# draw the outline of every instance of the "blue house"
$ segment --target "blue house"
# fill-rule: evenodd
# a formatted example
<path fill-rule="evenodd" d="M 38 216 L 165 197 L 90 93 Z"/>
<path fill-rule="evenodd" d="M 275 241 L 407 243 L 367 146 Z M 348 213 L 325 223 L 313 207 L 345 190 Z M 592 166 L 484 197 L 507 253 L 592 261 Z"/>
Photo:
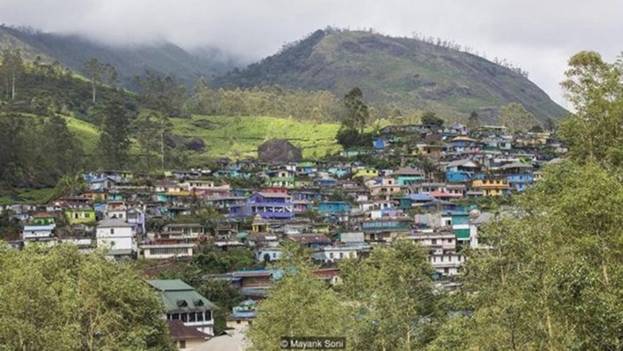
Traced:
<path fill-rule="evenodd" d="M 352 207 L 348 202 L 342 201 L 324 201 L 319 203 L 318 207 L 318 211 L 323 214 L 341 214 L 350 212 Z"/>
<path fill-rule="evenodd" d="M 399 208 L 403 210 L 409 209 L 413 207 L 413 205 L 418 204 L 429 203 L 435 201 L 434 197 L 428 193 L 413 193 L 405 196 L 399 199 Z"/>
<path fill-rule="evenodd" d="M 470 181 L 476 179 L 480 176 L 480 166 L 475 162 L 471 160 L 467 159 L 451 161 L 446 167 L 446 178 L 447 182 L 454 183 L 462 183 Z"/>
<path fill-rule="evenodd" d="M 516 162 L 507 164 L 500 167 L 501 173 L 505 175 L 511 189 L 516 191 L 521 192 L 525 191 L 529 185 L 531 185 L 534 181 L 533 168 L 531 164 Z"/>
<path fill-rule="evenodd" d="M 232 217 L 247 217 L 259 215 L 265 219 L 290 219 L 294 217 L 294 208 L 291 197 L 287 193 L 279 192 L 257 192 L 250 196 L 246 203 L 243 205 L 234 205 L 229 208 L 229 215 Z"/>
<path fill-rule="evenodd" d="M 315 184 L 321 187 L 333 187 L 337 185 L 337 180 L 333 178 L 327 177 L 322 177 L 324 178 L 319 178 L 315 180 L 314 181 Z"/>
<path fill-rule="evenodd" d="M 373 147 L 377 150 L 381 150 L 385 148 L 386 147 L 386 143 L 384 139 L 382 138 L 376 138 L 373 142 Z"/>
<path fill-rule="evenodd" d="M 350 167 L 343 167 L 333 166 L 335 167 L 331 167 L 326 171 L 330 174 L 339 178 L 342 178 L 348 176 L 351 172 Z"/>

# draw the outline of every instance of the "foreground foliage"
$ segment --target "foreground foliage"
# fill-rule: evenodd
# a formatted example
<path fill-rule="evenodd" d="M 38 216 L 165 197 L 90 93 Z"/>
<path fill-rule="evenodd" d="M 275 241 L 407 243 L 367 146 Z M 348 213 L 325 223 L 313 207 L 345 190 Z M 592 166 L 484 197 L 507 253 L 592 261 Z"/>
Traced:
<path fill-rule="evenodd" d="M 298 248 L 286 244 L 279 266 L 285 274 L 272 289 L 269 297 L 259 305 L 257 318 L 249 331 L 249 336 L 256 350 L 279 350 L 279 338 L 283 336 L 327 336 L 346 337 L 348 350 L 418 350 L 431 340 L 439 316 L 433 293 L 431 273 L 432 269 L 425 254 L 418 245 L 407 241 L 400 241 L 389 247 L 375 249 L 369 259 L 347 261 L 341 266 L 343 282 L 334 289 L 313 275 L 308 256 Z"/>
<path fill-rule="evenodd" d="M 0 246 L 0 310 L 0 350 L 118 350 L 122 349 L 141 350 L 171 350 L 165 323 L 161 318 L 164 311 L 159 298 L 154 292 L 128 265 L 114 263 L 107 260 L 100 253 L 82 254 L 74 246 L 58 246 L 53 248 L 29 247 L 19 252 Z"/>

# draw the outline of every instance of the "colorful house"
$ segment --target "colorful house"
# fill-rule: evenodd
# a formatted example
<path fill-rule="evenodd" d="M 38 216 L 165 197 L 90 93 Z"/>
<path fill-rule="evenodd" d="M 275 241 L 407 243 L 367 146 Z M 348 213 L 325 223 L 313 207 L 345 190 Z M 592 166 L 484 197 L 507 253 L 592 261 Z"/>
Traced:
<path fill-rule="evenodd" d="M 290 219 L 294 217 L 294 208 L 291 197 L 286 192 L 256 192 L 251 196 L 243 206 L 234 206 L 230 207 L 230 216 L 235 217 L 247 217 L 259 215 L 261 218 L 268 219 Z"/>
<path fill-rule="evenodd" d="M 334 214 L 342 214 L 347 213 L 351 211 L 351 207 L 350 203 L 343 201 L 323 201 L 318 204 L 318 212 L 329 215 Z"/>
<path fill-rule="evenodd" d="M 96 221 L 96 211 L 92 208 L 87 207 L 83 208 L 69 208 L 64 211 L 65 218 L 70 225 L 85 224 L 94 224 Z"/>
<path fill-rule="evenodd" d="M 506 179 L 479 179 L 472 182 L 472 189 L 483 192 L 485 196 L 501 196 L 507 194 L 510 190 L 510 186 Z"/>
<path fill-rule="evenodd" d="M 419 169 L 415 168 L 407 167 L 403 167 L 405 168 L 400 168 L 392 174 L 396 180 L 396 183 L 400 186 L 407 186 L 419 182 L 423 181 L 425 179 L 425 175 L 423 171 Z"/>
<path fill-rule="evenodd" d="M 359 177 L 364 178 L 371 178 L 378 177 L 379 173 L 377 169 L 371 168 L 361 168 L 357 170 L 356 171 L 353 176 L 355 178 Z"/>

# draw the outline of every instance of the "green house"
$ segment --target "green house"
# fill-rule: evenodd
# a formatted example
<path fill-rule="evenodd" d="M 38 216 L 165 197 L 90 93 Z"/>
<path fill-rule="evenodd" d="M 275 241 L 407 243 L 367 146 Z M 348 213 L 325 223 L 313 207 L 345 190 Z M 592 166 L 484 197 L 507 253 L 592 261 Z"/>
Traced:
<path fill-rule="evenodd" d="M 213 313 L 218 307 L 196 291 L 193 287 L 178 279 L 170 280 L 149 280 L 148 283 L 157 291 L 161 298 L 166 312 L 166 319 L 170 321 L 181 321 L 186 327 L 194 327 L 199 331 L 209 335 L 214 335 L 214 322 Z"/>
<path fill-rule="evenodd" d="M 72 208 L 64 210 L 64 214 L 67 221 L 70 225 L 85 224 L 94 224 L 96 221 L 96 214 L 94 209 L 90 208 Z"/>

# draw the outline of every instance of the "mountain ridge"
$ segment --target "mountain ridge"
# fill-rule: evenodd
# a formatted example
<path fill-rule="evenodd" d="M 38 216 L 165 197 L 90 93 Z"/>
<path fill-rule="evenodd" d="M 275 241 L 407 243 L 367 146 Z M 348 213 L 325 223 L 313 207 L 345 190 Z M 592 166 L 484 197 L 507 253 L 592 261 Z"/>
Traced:
<path fill-rule="evenodd" d="M 465 117 L 472 111 L 476 111 L 487 120 L 494 120 L 501 106 L 513 102 L 521 103 L 540 120 L 563 117 L 568 112 L 552 100 L 538 86 L 516 71 L 472 54 L 412 38 L 392 37 L 371 32 L 327 29 L 315 31 L 304 39 L 286 46 L 277 53 L 242 69 L 236 69 L 215 79 L 216 86 L 247 88 L 266 85 L 277 85 L 289 88 L 326 89 L 340 96 L 356 86 L 362 89 L 367 100 L 374 104 L 400 110 L 435 111 L 442 115 L 457 115 Z"/>

